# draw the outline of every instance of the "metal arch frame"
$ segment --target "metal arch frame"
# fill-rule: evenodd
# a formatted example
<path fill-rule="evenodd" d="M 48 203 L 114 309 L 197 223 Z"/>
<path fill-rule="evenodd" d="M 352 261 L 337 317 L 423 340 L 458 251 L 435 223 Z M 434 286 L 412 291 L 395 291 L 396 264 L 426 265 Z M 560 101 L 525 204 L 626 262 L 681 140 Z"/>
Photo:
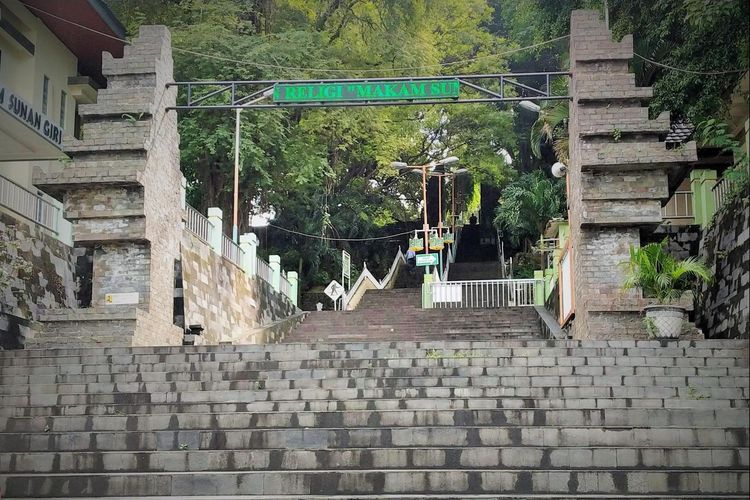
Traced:
<path fill-rule="evenodd" d="M 571 77 L 571 72 L 536 72 L 534 73 L 513 73 L 450 75 L 442 76 L 345 79 L 216 81 L 170 82 L 167 86 L 185 90 L 176 106 L 166 108 L 172 110 L 247 109 L 308 108 L 333 107 L 394 106 L 443 104 L 490 103 L 515 102 L 526 100 L 534 101 L 571 99 L 570 95 L 555 95 L 551 94 L 550 79 L 558 77 Z M 261 102 L 269 97 L 275 84 L 366 83 L 432 80 L 458 79 L 462 87 L 467 87 L 483 95 L 483 97 L 475 98 L 432 99 L 359 101 L 329 101 L 294 103 L 275 103 Z M 539 88 L 519 82 L 518 78 L 538 78 L 543 77 L 546 83 Z M 499 91 L 491 90 L 474 81 L 491 80 L 499 83 Z M 193 99 L 195 90 L 219 86 Z M 221 97 L 223 102 L 214 104 L 205 102 L 212 97 Z M 526 95 L 508 95 L 509 88 Z"/>

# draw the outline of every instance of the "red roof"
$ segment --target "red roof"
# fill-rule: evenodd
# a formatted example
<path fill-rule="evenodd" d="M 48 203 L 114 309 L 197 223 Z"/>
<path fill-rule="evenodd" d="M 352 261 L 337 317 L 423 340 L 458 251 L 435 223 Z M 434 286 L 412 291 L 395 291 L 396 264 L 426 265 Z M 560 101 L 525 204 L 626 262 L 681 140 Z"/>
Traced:
<path fill-rule="evenodd" d="M 20 0 L 31 12 L 41 19 L 44 23 L 78 59 L 78 73 L 89 76 L 102 83 L 104 79 L 101 74 L 102 52 L 108 51 L 115 57 L 122 57 L 125 43 L 114 38 L 124 39 L 126 34 L 125 29 L 102 0 Z M 106 35 L 101 35 L 85 28 L 93 29 Z"/>

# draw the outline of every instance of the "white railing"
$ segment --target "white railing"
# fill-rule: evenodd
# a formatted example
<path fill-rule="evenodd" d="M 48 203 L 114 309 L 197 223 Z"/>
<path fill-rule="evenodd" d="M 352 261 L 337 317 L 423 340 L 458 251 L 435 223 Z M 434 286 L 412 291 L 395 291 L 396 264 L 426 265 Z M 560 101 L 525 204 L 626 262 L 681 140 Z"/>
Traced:
<path fill-rule="evenodd" d="M 186 207 L 186 228 L 202 240 L 207 243 L 209 242 L 209 236 L 210 224 L 209 220 L 198 211 L 188 204 Z"/>
<path fill-rule="evenodd" d="M 291 298 L 291 285 L 286 276 L 286 272 L 281 271 L 280 282 L 280 292 L 287 297 Z"/>
<path fill-rule="evenodd" d="M 58 228 L 59 208 L 40 196 L 8 179 L 0 175 L 0 204 L 12 211 L 30 220 L 57 233 Z"/>
<path fill-rule="evenodd" d="M 257 260 L 257 267 L 256 265 L 257 272 L 257 276 L 265 281 L 271 285 L 271 279 L 272 273 L 269 264 L 265 262 L 262 258 L 258 257 Z"/>
<path fill-rule="evenodd" d="M 726 203 L 727 199 L 733 192 L 736 187 L 736 183 L 726 177 L 721 178 L 713 188 L 714 197 L 716 210 L 718 210 Z"/>
<path fill-rule="evenodd" d="M 239 267 L 241 267 L 241 256 L 243 253 L 241 249 L 232 239 L 225 235 L 222 235 L 222 253 L 223 257 L 230 261 Z"/>
<path fill-rule="evenodd" d="M 504 279 L 500 280 L 485 280 L 469 281 L 435 282 L 431 283 L 432 308 L 495 308 L 521 306 L 533 306 L 535 302 L 535 287 L 543 286 L 543 280 L 525 279 Z"/>
<path fill-rule="evenodd" d="M 683 191 L 676 191 L 672 197 L 663 208 L 662 211 L 663 218 L 668 219 L 694 219 L 693 208 L 693 204 L 692 200 L 693 196 L 692 191 L 688 190 Z"/>

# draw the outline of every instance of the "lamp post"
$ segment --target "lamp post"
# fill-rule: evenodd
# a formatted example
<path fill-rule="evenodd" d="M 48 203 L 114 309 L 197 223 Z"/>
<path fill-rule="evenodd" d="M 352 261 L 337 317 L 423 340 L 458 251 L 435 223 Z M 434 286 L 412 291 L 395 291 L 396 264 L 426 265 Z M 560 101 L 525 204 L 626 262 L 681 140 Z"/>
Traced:
<path fill-rule="evenodd" d="M 411 171 L 421 171 L 422 179 L 423 209 L 423 228 L 425 244 L 424 249 L 425 253 L 429 254 L 429 227 L 427 211 L 427 182 L 428 170 L 433 170 L 438 166 L 448 165 L 460 161 L 456 156 L 451 156 L 440 160 L 431 162 L 427 164 L 414 166 L 401 162 L 392 162 L 390 165 L 398 170 Z"/>
<path fill-rule="evenodd" d="M 465 169 L 457 169 L 439 173 L 434 171 L 430 175 L 438 177 L 439 181 L 439 209 L 440 211 L 438 227 L 439 225 L 439 234 L 442 238 L 442 182 L 443 178 L 448 177 L 451 179 L 451 196 L 452 200 L 451 213 L 451 230 L 455 233 L 455 188 L 455 177 L 467 173 L 469 170 Z"/>

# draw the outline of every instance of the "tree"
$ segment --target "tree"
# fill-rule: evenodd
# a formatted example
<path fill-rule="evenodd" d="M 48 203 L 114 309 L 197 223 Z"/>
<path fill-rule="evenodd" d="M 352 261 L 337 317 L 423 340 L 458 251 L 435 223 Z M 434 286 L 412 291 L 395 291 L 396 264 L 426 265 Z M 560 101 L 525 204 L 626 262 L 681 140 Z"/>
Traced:
<path fill-rule="evenodd" d="M 543 144 L 551 144 L 557 161 L 567 164 L 569 157 L 568 124 L 569 114 L 569 103 L 566 101 L 558 101 L 553 104 L 546 102 L 541 104 L 537 120 L 532 124 L 530 135 L 530 143 L 533 154 L 539 158 L 543 158 L 541 150 Z"/>
<path fill-rule="evenodd" d="M 698 123 L 709 118 L 722 117 L 727 109 L 728 98 L 743 73 L 720 73 L 727 70 L 749 68 L 750 2 L 733 0 L 608 0 L 610 25 L 616 39 L 632 32 L 634 38 L 635 52 L 661 64 L 696 72 L 692 73 L 666 68 L 634 57 L 633 64 L 637 85 L 654 87 L 654 95 L 650 103 L 651 115 L 655 116 L 664 111 L 671 111 Z M 598 0 L 499 0 L 509 38 L 521 44 L 536 43 L 570 33 L 570 14 L 572 10 L 583 8 L 602 10 L 604 1 Z M 536 52 L 523 52 L 510 63 L 512 67 L 528 65 L 530 60 L 542 66 L 554 52 L 551 48 L 541 48 Z M 563 64 L 566 58 L 563 54 L 551 59 Z"/>
<path fill-rule="evenodd" d="M 421 196 L 419 179 L 400 175 L 389 166 L 391 161 L 425 162 L 446 152 L 459 155 L 477 178 L 500 185 L 510 177 L 510 168 L 499 151 L 515 142 L 510 111 L 492 106 L 446 107 L 436 105 L 419 107 L 243 111 L 241 115 L 240 188 L 240 233 L 249 230 L 246 213 L 275 213 L 275 225 L 318 236 L 348 238 L 381 236 L 403 231 L 403 226 L 418 219 Z M 451 74 L 507 70 L 505 60 L 486 56 L 513 47 L 506 39 L 492 35 L 486 26 L 494 13 L 487 1 L 417 0 L 212 0 L 107 0 L 133 35 L 139 24 L 167 24 L 172 32 L 176 80 L 284 79 Z M 234 113 L 204 111 L 180 114 L 181 165 L 188 182 L 188 201 L 200 211 L 214 205 L 232 213 Z M 352 245 L 296 236 L 269 227 L 265 252 L 281 254 L 285 266 L 302 258 L 303 289 L 335 275 L 341 247 L 351 249 L 354 263 L 367 259 L 369 268 L 378 274 L 377 262 L 393 259 L 392 242 L 378 241 L 368 245 Z M 229 232 L 230 217 L 226 217 L 225 231 Z"/>
<path fill-rule="evenodd" d="M 512 182 L 502 191 L 501 196 L 496 212 L 494 223 L 498 229 L 508 233 L 512 243 L 518 247 L 523 240 L 534 241 L 538 239 L 551 219 L 564 216 L 566 207 L 564 183 L 558 179 L 550 179 L 543 171 L 539 170 L 522 175 Z"/>

